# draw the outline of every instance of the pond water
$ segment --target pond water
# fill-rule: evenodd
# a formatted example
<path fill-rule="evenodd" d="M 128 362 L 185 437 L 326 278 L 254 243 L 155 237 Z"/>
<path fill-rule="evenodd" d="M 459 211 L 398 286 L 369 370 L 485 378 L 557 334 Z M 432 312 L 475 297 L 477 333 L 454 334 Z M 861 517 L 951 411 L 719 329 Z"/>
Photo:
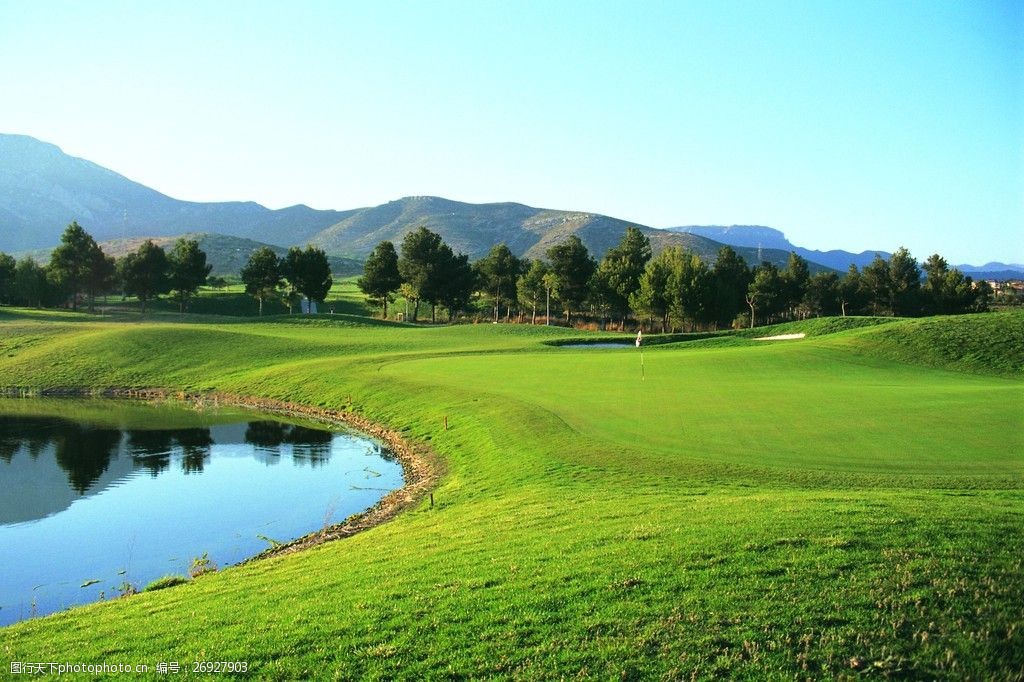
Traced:
<path fill-rule="evenodd" d="M 317 424 L 277 421 L 260 414 L 238 410 L 192 410 L 179 406 L 104 400 L 0 399 L 0 626 L 74 605 L 119 596 L 127 583 L 138 589 L 167 574 L 186 576 L 194 558 L 204 555 L 222 568 L 256 554 L 276 542 L 286 542 L 367 509 L 403 483 L 401 467 L 388 451 L 362 435 L 333 431 Z"/>
<path fill-rule="evenodd" d="M 613 342 L 599 342 L 597 343 L 583 343 L 561 344 L 557 347 L 564 349 L 590 349 L 597 350 L 618 349 L 635 347 L 634 342 L 625 342 L 621 343 Z"/>

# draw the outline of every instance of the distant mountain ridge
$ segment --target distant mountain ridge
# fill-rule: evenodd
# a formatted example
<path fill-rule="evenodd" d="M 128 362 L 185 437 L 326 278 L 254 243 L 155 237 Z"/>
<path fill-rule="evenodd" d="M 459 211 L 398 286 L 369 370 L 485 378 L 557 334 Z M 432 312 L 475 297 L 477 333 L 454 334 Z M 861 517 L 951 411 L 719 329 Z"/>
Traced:
<path fill-rule="evenodd" d="M 593 213 L 535 208 L 516 203 L 472 204 L 431 196 L 419 196 L 400 199 L 378 206 L 359 210 L 314 236 L 310 241 L 330 253 L 344 253 L 357 257 L 365 256 L 383 239 L 398 244 L 408 232 L 422 226 L 439 233 L 454 250 L 467 254 L 473 259 L 483 257 L 495 244 L 503 242 L 517 255 L 540 259 L 550 247 L 572 234 L 577 235 L 598 259 L 620 241 L 627 227 L 635 227 L 648 236 L 655 251 L 678 244 L 712 262 L 723 244 L 697 235 L 679 234 Z M 762 256 L 782 266 L 788 258 L 788 252 L 767 248 Z M 750 263 L 756 259 L 756 249 L 740 248 L 736 250 Z"/>
<path fill-rule="evenodd" d="M 735 246 L 744 246 L 754 248 L 772 248 L 794 253 L 809 261 L 818 263 L 839 271 L 845 271 L 852 262 L 861 268 L 869 263 L 878 255 L 886 259 L 891 255 L 889 252 L 872 250 L 854 253 L 841 250 L 819 251 L 798 247 L 790 242 L 782 231 L 770 227 L 755 225 L 734 225 L 730 226 L 683 226 L 666 229 L 679 233 L 696 234 L 717 241 Z"/>
<path fill-rule="evenodd" d="M 439 233 L 455 250 L 478 259 L 497 243 L 505 242 L 517 255 L 540 258 L 549 247 L 575 233 L 597 259 L 618 242 L 628 226 L 635 226 L 649 237 L 655 252 L 672 245 L 683 246 L 712 262 L 723 244 L 730 244 L 751 265 L 763 259 L 783 267 L 791 250 L 811 262 L 811 270 L 845 270 L 852 261 L 862 267 L 881 252 L 814 251 L 793 246 L 778 229 L 761 226 L 693 226 L 659 229 L 595 213 L 536 208 L 517 203 L 472 204 L 431 196 L 406 197 L 377 206 L 347 210 L 319 210 L 303 205 L 274 210 L 253 202 L 191 202 L 174 199 L 91 162 L 64 154 L 57 146 L 22 135 L 0 134 L 0 252 L 36 252 L 54 247 L 67 224 L 76 219 L 99 241 L 114 249 L 115 241 L 148 238 L 167 240 L 185 233 L 204 235 L 216 272 L 233 266 L 238 254 L 265 244 L 279 249 L 313 243 L 334 256 L 362 259 L 384 238 L 398 244 L 404 235 L 422 225 Z M 1015 271 L 1019 265 L 988 264 L 984 271 Z M 351 270 L 351 262 L 338 260 L 337 267 Z M 251 240 L 252 244 L 232 243 L 229 239 Z M 974 275 L 978 271 L 961 266 L 963 271 Z"/>
<path fill-rule="evenodd" d="M 819 251 L 796 246 L 788 240 L 783 232 L 774 228 L 756 225 L 732 225 L 728 226 L 684 226 L 665 228 L 673 232 L 699 235 L 719 242 L 736 246 L 777 249 L 795 253 L 807 260 L 841 271 L 846 271 L 851 263 L 861 268 L 870 263 L 877 255 L 887 260 L 892 254 L 881 250 L 868 250 L 857 253 L 841 250 Z M 962 264 L 953 266 L 976 279 L 1007 279 L 1024 277 L 1024 265 L 991 262 L 980 266 Z M 913 254 L 922 260 L 932 254 Z"/>
<path fill-rule="evenodd" d="M 712 260 L 722 245 L 698 235 L 676 234 L 597 214 L 535 208 L 515 203 L 471 204 L 435 197 L 407 197 L 378 206 L 344 211 L 317 210 L 301 205 L 273 211 L 254 202 L 199 203 L 176 200 L 91 162 L 64 154 L 57 146 L 25 136 L 0 134 L 0 251 L 21 252 L 55 247 L 65 226 L 75 219 L 99 241 L 147 237 L 162 238 L 188 233 L 220 234 L 283 247 L 313 243 L 336 255 L 363 258 L 384 238 L 399 243 L 405 234 L 423 224 L 438 233 L 455 249 L 477 259 L 497 243 L 504 242 L 518 255 L 541 257 L 550 246 L 572 234 L 578 235 L 597 258 L 619 241 L 627 226 L 636 226 L 649 236 L 656 251 L 676 243 Z M 762 256 L 782 266 L 788 253 L 768 249 Z M 756 257 L 756 250 L 737 249 L 751 263 Z"/>
<path fill-rule="evenodd" d="M 64 227 L 75 219 L 100 241 L 135 236 L 168 236 L 191 232 L 216 232 L 268 242 L 268 238 L 286 232 L 294 237 L 293 243 L 303 242 L 349 213 L 342 211 L 320 211 L 301 205 L 273 211 L 254 202 L 225 202 L 207 203 L 180 201 L 167 196 L 89 161 L 64 154 L 57 146 L 26 136 L 0 134 L 0 238 L 0 250 L 19 251 L 53 247 Z"/>

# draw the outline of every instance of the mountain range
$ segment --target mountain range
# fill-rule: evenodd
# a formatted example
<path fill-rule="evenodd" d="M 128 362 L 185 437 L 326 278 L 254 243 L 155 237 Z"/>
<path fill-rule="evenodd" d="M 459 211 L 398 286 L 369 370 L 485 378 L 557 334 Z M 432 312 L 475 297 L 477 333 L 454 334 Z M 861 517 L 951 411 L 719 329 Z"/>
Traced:
<path fill-rule="evenodd" d="M 665 228 L 674 232 L 698 235 L 723 243 L 735 246 L 781 250 L 785 252 L 793 252 L 810 262 L 816 263 L 838 271 L 846 271 L 851 263 L 860 268 L 867 266 L 877 255 L 887 260 L 892 253 L 879 250 L 871 250 L 854 253 L 841 250 L 820 251 L 807 249 L 792 244 L 782 231 L 769 227 L 757 225 L 733 225 L 729 226 L 684 226 Z M 1024 277 L 1024 265 L 990 262 L 979 266 L 960 264 L 955 267 L 976 279 L 1018 279 Z"/>
<path fill-rule="evenodd" d="M 353 267 L 351 259 L 363 259 L 382 239 L 399 243 L 405 234 L 422 225 L 438 233 L 452 248 L 475 259 L 485 255 L 492 246 L 503 241 L 518 255 L 541 258 L 549 247 L 572 234 L 578 235 L 597 258 L 618 242 L 627 227 L 635 226 L 650 238 L 655 251 L 677 243 L 712 261 L 723 243 L 730 243 L 750 264 L 764 259 L 782 267 L 793 250 L 812 263 L 812 271 L 827 269 L 845 270 L 850 262 L 868 263 L 876 253 L 817 252 L 795 247 L 778 230 L 757 226 L 693 226 L 659 229 L 594 213 L 536 208 L 516 203 L 472 204 L 431 196 L 408 197 L 372 207 L 347 210 L 317 210 L 303 204 L 274 210 L 253 202 L 192 202 L 175 199 L 91 162 L 65 154 L 57 146 L 22 135 L 0 134 L 0 251 L 22 253 L 53 248 L 67 224 L 75 219 L 113 254 L 147 236 L 169 243 L 175 235 L 198 233 L 218 272 L 236 272 L 238 263 L 262 243 L 278 248 L 315 244 L 337 259 L 333 265 L 346 272 Z"/>
<path fill-rule="evenodd" d="M 384 239 L 398 243 L 406 233 L 422 225 L 439 233 L 455 250 L 479 259 L 495 244 L 505 242 L 516 254 L 539 258 L 553 244 L 570 234 L 577 234 L 597 257 L 619 241 L 627 226 L 635 225 L 649 236 L 655 249 L 677 243 L 711 259 L 722 245 L 698 235 L 672 233 L 592 213 L 540 209 L 514 203 L 471 204 L 435 197 L 407 197 L 378 206 L 344 211 L 318 210 L 302 205 L 273 210 L 252 202 L 199 203 L 174 199 L 91 162 L 64 154 L 57 146 L 22 135 L 0 135 L 0 251 L 24 252 L 54 247 L 67 223 L 75 219 L 101 243 L 143 237 L 169 237 L 186 233 L 220 234 L 284 247 L 314 243 L 332 255 L 362 258 Z M 789 253 L 770 250 L 763 257 L 782 265 Z M 740 250 L 749 261 L 756 257 L 755 250 Z"/>

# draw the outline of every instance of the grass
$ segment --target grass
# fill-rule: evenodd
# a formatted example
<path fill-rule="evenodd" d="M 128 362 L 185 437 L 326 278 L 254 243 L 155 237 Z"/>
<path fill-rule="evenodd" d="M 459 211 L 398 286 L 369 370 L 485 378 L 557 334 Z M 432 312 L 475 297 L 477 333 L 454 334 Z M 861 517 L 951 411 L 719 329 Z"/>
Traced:
<path fill-rule="evenodd" d="M 0 650 L 8 660 L 248 660 L 251 673 L 264 678 L 572 677 L 637 678 L 732 677 L 753 679 L 876 676 L 1018 679 L 1024 676 L 1024 384 L 1019 313 L 861 325 L 854 321 L 808 321 L 767 333 L 807 332 L 804 341 L 755 343 L 738 335 L 648 347 L 642 381 L 637 350 L 560 349 L 546 343 L 580 336 L 573 330 L 512 325 L 425 328 L 363 323 L 355 316 L 279 317 L 258 323 L 216 318 L 159 316 L 137 321 L 5 310 L 0 311 L 0 383 L 9 386 L 157 387 L 234 392 L 353 410 L 429 444 L 445 458 L 449 472 L 428 503 L 374 530 L 302 553 L 229 569 L 180 586 L 22 623 L 0 631 Z"/>

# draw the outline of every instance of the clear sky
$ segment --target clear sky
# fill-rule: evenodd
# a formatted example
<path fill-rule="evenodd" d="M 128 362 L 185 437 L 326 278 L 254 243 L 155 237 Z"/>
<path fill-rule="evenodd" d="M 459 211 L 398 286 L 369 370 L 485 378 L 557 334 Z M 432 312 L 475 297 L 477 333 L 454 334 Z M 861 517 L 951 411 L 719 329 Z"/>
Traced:
<path fill-rule="evenodd" d="M 1024 262 L 1024 2 L 831 0 L 758 2 L 693 1 L 351 2 L 56 2 L 0 0 L 0 132 L 32 135 L 179 199 L 254 200 L 274 208 L 299 203 L 336 210 L 368 206 L 409 195 L 437 195 L 468 202 L 515 201 L 535 206 L 596 212 L 657 227 L 692 224 L 762 224 L 782 229 L 794 243 L 810 248 L 885 249 L 906 245 L 920 260 L 936 250 L 953 262 Z"/>

